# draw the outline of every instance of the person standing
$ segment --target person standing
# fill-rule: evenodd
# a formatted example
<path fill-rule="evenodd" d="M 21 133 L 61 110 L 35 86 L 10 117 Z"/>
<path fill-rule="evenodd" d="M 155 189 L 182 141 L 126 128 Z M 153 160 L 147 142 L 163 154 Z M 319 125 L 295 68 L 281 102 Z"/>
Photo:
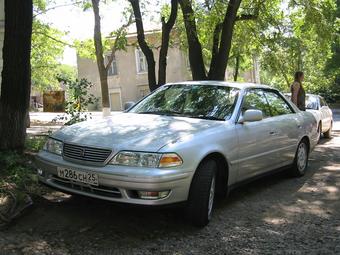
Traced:
<path fill-rule="evenodd" d="M 306 94 L 303 86 L 302 83 L 304 79 L 304 73 L 300 71 L 295 72 L 294 81 L 291 86 L 291 99 L 294 104 L 301 110 L 304 111 L 306 110 L 305 106 L 305 102 Z"/>

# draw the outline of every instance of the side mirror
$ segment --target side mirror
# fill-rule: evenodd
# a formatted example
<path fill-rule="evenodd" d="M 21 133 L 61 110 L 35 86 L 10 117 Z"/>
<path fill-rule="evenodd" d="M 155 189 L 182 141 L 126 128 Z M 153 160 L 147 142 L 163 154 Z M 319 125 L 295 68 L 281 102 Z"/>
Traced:
<path fill-rule="evenodd" d="M 246 110 L 240 120 L 239 123 L 249 122 L 253 122 L 262 120 L 263 118 L 263 114 L 261 110 Z"/>
<path fill-rule="evenodd" d="M 129 109 L 135 105 L 135 102 L 131 101 L 127 102 L 124 104 L 124 110 L 128 110 Z"/>

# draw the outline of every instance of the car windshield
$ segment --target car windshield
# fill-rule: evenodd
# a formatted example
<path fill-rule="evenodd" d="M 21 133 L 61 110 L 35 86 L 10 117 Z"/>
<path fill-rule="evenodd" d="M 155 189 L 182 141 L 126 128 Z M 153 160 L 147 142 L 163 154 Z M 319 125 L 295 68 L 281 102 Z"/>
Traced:
<path fill-rule="evenodd" d="M 144 114 L 152 114 L 198 118 L 214 120 L 222 120 L 229 119 L 233 112 L 238 94 L 239 89 L 225 86 L 203 85 L 194 85 L 178 84 L 176 85 L 165 85 L 141 101 L 130 110 L 129 112 Z"/>
<path fill-rule="evenodd" d="M 306 109 L 309 109 L 318 110 L 318 101 L 316 96 L 306 96 Z"/>

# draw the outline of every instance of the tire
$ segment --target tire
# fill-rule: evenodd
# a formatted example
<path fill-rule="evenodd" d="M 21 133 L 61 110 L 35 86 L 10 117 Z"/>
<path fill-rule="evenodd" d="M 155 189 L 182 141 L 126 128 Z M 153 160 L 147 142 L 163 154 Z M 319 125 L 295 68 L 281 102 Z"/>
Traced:
<path fill-rule="evenodd" d="M 329 139 L 330 138 L 332 137 L 332 129 L 333 123 L 331 123 L 331 125 L 328 131 L 324 133 L 324 137 Z"/>
<path fill-rule="evenodd" d="M 322 133 L 322 126 L 321 121 L 318 126 L 318 144 L 320 142 Z"/>
<path fill-rule="evenodd" d="M 187 217 L 191 222 L 195 226 L 199 227 L 203 227 L 207 225 L 211 219 L 214 200 L 215 194 L 216 183 L 217 163 L 213 160 L 206 160 L 201 163 L 197 169 L 194 175 L 190 188 L 188 202 L 187 200 L 186 213 Z"/>
<path fill-rule="evenodd" d="M 300 177 L 304 175 L 308 166 L 309 151 L 309 147 L 308 143 L 306 139 L 303 139 L 299 144 L 296 152 L 294 162 L 292 167 L 290 170 L 292 176 L 295 177 Z"/>

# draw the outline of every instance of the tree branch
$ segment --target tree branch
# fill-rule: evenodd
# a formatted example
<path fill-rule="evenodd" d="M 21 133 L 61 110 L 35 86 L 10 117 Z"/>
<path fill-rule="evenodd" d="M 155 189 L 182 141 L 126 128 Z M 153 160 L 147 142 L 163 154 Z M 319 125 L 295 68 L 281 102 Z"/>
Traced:
<path fill-rule="evenodd" d="M 139 0 L 129 0 L 130 3 L 132 7 L 135 18 L 135 19 L 137 34 L 138 43 L 140 47 L 146 58 L 148 66 L 148 75 L 149 87 L 152 92 L 156 87 L 157 87 L 155 69 L 155 64 L 154 55 L 152 50 L 149 46 L 145 39 L 144 29 L 142 16 L 140 8 L 140 4 Z"/>
<path fill-rule="evenodd" d="M 247 20 L 256 20 L 258 18 L 258 14 L 254 15 L 256 14 L 244 14 L 240 15 L 236 17 L 236 21 Z"/>
<path fill-rule="evenodd" d="M 54 36 L 51 36 L 45 33 L 37 31 L 34 31 L 33 34 L 39 34 L 44 36 L 56 42 L 70 47 L 75 48 L 75 45 L 70 44 L 66 42 L 53 37 Z"/>
<path fill-rule="evenodd" d="M 162 17 L 162 40 L 159 57 L 159 61 L 158 80 L 158 86 L 160 86 L 166 83 L 166 75 L 167 57 L 169 45 L 170 35 L 172 29 L 175 23 L 177 17 L 178 9 L 178 0 L 171 0 L 171 12 L 169 18 L 167 22 L 165 22 L 165 17 Z"/>
<path fill-rule="evenodd" d="M 223 23 L 219 23 L 217 24 L 216 24 L 213 35 L 212 55 L 209 71 L 208 77 L 209 76 L 211 76 L 213 71 L 216 64 L 219 48 L 220 38 L 221 32 L 223 25 Z"/>
<path fill-rule="evenodd" d="M 117 31 L 117 32 L 114 44 L 111 49 L 111 53 L 108 59 L 108 61 L 105 67 L 106 71 L 109 69 L 115 57 L 115 54 L 117 50 L 118 46 L 118 42 L 124 31 L 134 22 L 133 18 L 133 14 L 131 13 L 127 22 L 120 27 Z"/>
<path fill-rule="evenodd" d="M 64 7 L 75 5 L 83 3 L 83 1 L 80 1 L 76 2 L 68 4 L 64 4 L 51 7 L 44 10 L 36 13 L 36 14 L 33 15 L 33 18 L 35 18 L 40 15 L 43 14 L 44 14 L 49 11 L 59 8 Z"/>

